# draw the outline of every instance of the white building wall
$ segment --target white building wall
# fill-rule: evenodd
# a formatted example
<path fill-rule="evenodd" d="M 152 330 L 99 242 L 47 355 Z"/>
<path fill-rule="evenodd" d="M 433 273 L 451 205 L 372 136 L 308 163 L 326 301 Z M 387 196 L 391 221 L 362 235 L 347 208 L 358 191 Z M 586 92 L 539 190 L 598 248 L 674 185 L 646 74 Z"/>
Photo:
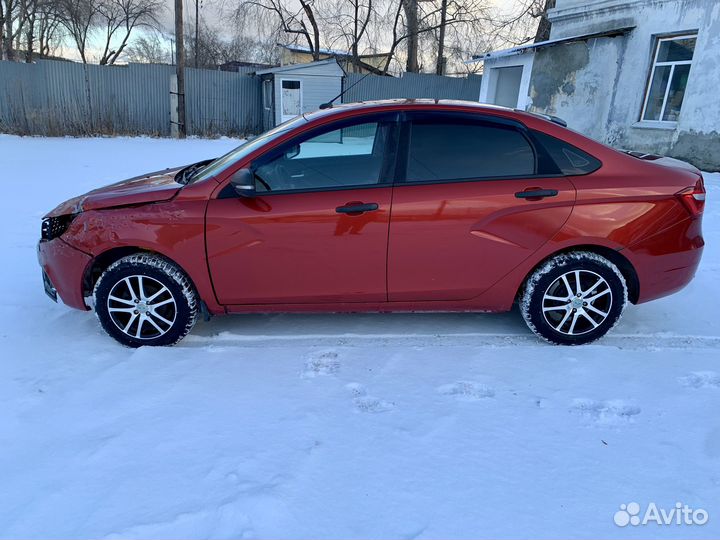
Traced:
<path fill-rule="evenodd" d="M 558 0 L 557 7 L 549 13 L 552 24 L 551 39 L 583 35 L 631 26 L 636 27 L 623 37 L 608 37 L 538 50 L 535 54 L 533 73 L 530 88 L 530 109 L 559 115 L 566 119 L 571 127 L 611 144 L 643 151 L 665 153 L 686 159 L 706 168 L 720 169 L 720 25 L 720 2 L 713 0 Z M 679 120 L 675 125 L 641 122 L 640 117 L 652 65 L 655 42 L 658 36 L 697 31 L 697 43 Z"/>
<path fill-rule="evenodd" d="M 495 104 L 495 91 L 497 86 L 498 74 L 498 69 L 508 67 L 521 66 L 523 70 L 517 107 L 519 109 L 525 110 L 529 103 L 528 97 L 529 93 L 529 88 L 533 62 L 533 53 L 528 53 L 518 54 L 485 61 L 480 93 L 479 100 L 482 103 Z"/>
<path fill-rule="evenodd" d="M 294 73 L 279 73 L 275 75 L 275 115 L 276 125 L 281 123 L 281 96 L 281 80 L 301 80 L 302 100 L 302 113 L 312 112 L 318 109 L 321 104 L 329 101 L 338 95 L 342 90 L 342 77 L 338 76 L 306 75 Z"/>
<path fill-rule="evenodd" d="M 321 104 L 330 101 L 342 92 L 342 78 L 344 73 L 336 62 L 322 62 L 307 64 L 297 64 L 288 69 L 268 70 L 273 72 L 274 80 L 274 95 L 275 125 L 281 123 L 281 96 L 282 80 L 301 80 L 302 100 L 302 112 L 305 113 L 317 110 Z"/>

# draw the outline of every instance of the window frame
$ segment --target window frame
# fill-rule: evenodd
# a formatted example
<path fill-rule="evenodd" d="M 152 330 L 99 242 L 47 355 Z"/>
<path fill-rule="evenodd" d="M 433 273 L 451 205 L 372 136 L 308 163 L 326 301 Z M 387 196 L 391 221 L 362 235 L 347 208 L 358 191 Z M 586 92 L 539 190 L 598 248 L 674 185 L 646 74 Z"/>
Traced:
<path fill-rule="evenodd" d="M 257 191 L 257 197 L 280 195 L 328 192 L 392 187 L 396 168 L 397 167 L 399 122 L 400 114 L 396 112 L 384 112 L 375 114 L 351 116 L 305 130 L 297 135 L 257 156 L 247 167 L 254 172 L 257 167 L 277 158 L 292 147 L 320 135 L 348 127 L 371 123 L 377 123 L 379 128 L 386 124 L 390 126 L 390 132 L 387 140 L 382 150 L 382 159 L 378 182 L 373 184 L 362 184 L 332 187 L 316 187 L 267 191 Z"/>
<path fill-rule="evenodd" d="M 655 36 L 654 45 L 654 54 L 653 54 L 642 107 L 639 122 L 663 124 L 666 125 L 676 125 L 679 120 L 663 120 L 668 102 L 669 93 L 676 65 L 689 65 L 691 70 L 695 55 L 695 51 L 693 51 L 693 58 L 689 60 L 658 62 L 658 58 L 662 42 L 693 38 L 697 48 L 698 31 L 694 32 L 686 32 L 675 34 L 668 34 Z M 655 79 L 656 68 L 660 66 L 670 66 L 670 71 L 667 83 L 663 97 L 663 102 L 658 120 L 645 118 L 649 101 L 651 88 Z"/>
<path fill-rule="evenodd" d="M 262 89 L 263 109 L 266 111 L 271 111 L 274 98 L 274 86 L 272 78 L 266 78 L 262 80 Z"/>
<path fill-rule="evenodd" d="M 400 138 L 398 154 L 398 165 L 396 169 L 395 186 L 415 186 L 445 184 L 475 182 L 524 180 L 538 178 L 553 178 L 567 176 L 558 171 L 557 173 L 538 173 L 541 153 L 546 160 L 548 158 L 546 150 L 536 143 L 527 127 L 521 122 L 510 119 L 460 111 L 413 111 L 404 113 Z M 459 179 L 445 179 L 429 181 L 407 181 L 407 171 L 409 159 L 411 130 L 413 121 L 421 117 L 428 118 L 438 123 L 442 123 L 443 119 L 463 119 L 475 124 L 513 129 L 521 134 L 532 150 L 534 157 L 534 173 L 530 175 L 485 176 Z M 550 158 L 551 163 L 555 162 Z"/>
<path fill-rule="evenodd" d="M 528 129 L 527 132 L 538 150 L 538 159 L 542 158 L 544 162 L 544 166 L 550 166 L 558 172 L 549 175 L 543 174 L 543 178 L 557 177 L 572 178 L 578 178 L 592 174 L 601 169 L 604 165 L 603 161 L 596 156 L 560 138 L 538 129 Z M 576 151 L 586 155 L 598 164 L 596 168 L 581 173 L 571 174 L 563 172 L 562 168 L 554 158 L 541 137 L 539 135 L 556 140 L 563 145 L 570 148 L 572 151 Z M 540 166 L 539 160 L 537 165 Z"/>

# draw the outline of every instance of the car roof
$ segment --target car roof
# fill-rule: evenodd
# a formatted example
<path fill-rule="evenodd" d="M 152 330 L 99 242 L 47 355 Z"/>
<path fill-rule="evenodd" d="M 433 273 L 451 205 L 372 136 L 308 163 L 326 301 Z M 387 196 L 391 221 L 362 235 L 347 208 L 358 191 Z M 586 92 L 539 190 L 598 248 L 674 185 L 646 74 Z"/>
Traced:
<path fill-rule="evenodd" d="M 479 112 L 501 112 L 510 114 L 522 112 L 502 106 L 480 103 L 475 101 L 417 98 L 399 98 L 393 99 L 363 101 L 337 104 L 311 113 L 305 113 L 304 117 L 308 120 L 331 115 L 341 115 L 352 111 L 392 109 L 396 110 L 424 108 L 441 110 L 450 108 L 475 109 Z"/>

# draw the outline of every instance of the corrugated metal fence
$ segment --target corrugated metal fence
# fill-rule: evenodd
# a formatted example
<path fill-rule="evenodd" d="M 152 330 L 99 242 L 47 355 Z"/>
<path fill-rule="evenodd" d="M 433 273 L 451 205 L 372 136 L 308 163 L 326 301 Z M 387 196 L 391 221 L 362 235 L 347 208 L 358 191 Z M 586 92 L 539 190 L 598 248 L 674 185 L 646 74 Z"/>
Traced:
<path fill-rule="evenodd" d="M 0 132 L 39 135 L 144 134 L 170 136 L 171 81 L 175 67 L 166 65 L 132 64 L 125 66 L 100 66 L 58 61 L 40 61 L 34 64 L 0 61 Z M 186 97 L 188 134 L 201 136 L 254 134 L 262 131 L 261 80 L 248 73 L 188 69 L 186 73 Z M 481 77 L 454 78 L 431 75 L 406 74 L 400 78 L 370 75 L 360 81 L 361 75 L 349 73 L 344 82 L 344 88 L 349 88 L 343 102 L 392 98 L 436 98 L 478 100 Z"/>
<path fill-rule="evenodd" d="M 132 64 L 125 66 L 102 66 L 54 61 L 41 61 L 31 64 L 2 61 L 0 65 L 0 132 L 41 135 L 141 134 L 166 136 L 170 134 L 170 89 L 175 67 L 164 65 Z M 188 133 L 192 135 L 241 135 L 259 132 L 261 126 L 260 107 L 260 82 L 247 74 L 188 68 L 186 72 L 187 113 Z"/>
<path fill-rule="evenodd" d="M 261 82 L 258 78 L 245 73 L 191 69 L 187 69 L 185 87 L 187 119 L 190 133 L 194 135 L 239 135 L 256 134 L 262 131 L 261 100 Z"/>
<path fill-rule="evenodd" d="M 399 98 L 414 98 L 453 99 L 475 101 L 479 100 L 481 77 L 472 75 L 466 78 L 461 78 L 424 74 L 406 73 L 400 78 L 371 75 L 354 74 L 350 73 L 345 78 L 343 88 L 347 89 L 347 93 L 343 97 L 343 102 L 349 102 Z"/>

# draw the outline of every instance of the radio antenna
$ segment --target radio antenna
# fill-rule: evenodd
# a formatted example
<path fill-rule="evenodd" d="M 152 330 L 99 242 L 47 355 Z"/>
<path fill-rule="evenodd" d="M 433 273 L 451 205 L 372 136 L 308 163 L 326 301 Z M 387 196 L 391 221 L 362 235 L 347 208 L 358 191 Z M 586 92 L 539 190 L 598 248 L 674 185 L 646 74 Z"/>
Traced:
<path fill-rule="evenodd" d="M 319 107 L 320 110 L 328 109 L 332 108 L 334 102 L 338 99 L 342 97 L 348 91 L 363 80 L 373 72 L 369 71 L 354 83 L 348 87 L 342 90 L 336 97 L 329 101 L 321 104 Z"/>

